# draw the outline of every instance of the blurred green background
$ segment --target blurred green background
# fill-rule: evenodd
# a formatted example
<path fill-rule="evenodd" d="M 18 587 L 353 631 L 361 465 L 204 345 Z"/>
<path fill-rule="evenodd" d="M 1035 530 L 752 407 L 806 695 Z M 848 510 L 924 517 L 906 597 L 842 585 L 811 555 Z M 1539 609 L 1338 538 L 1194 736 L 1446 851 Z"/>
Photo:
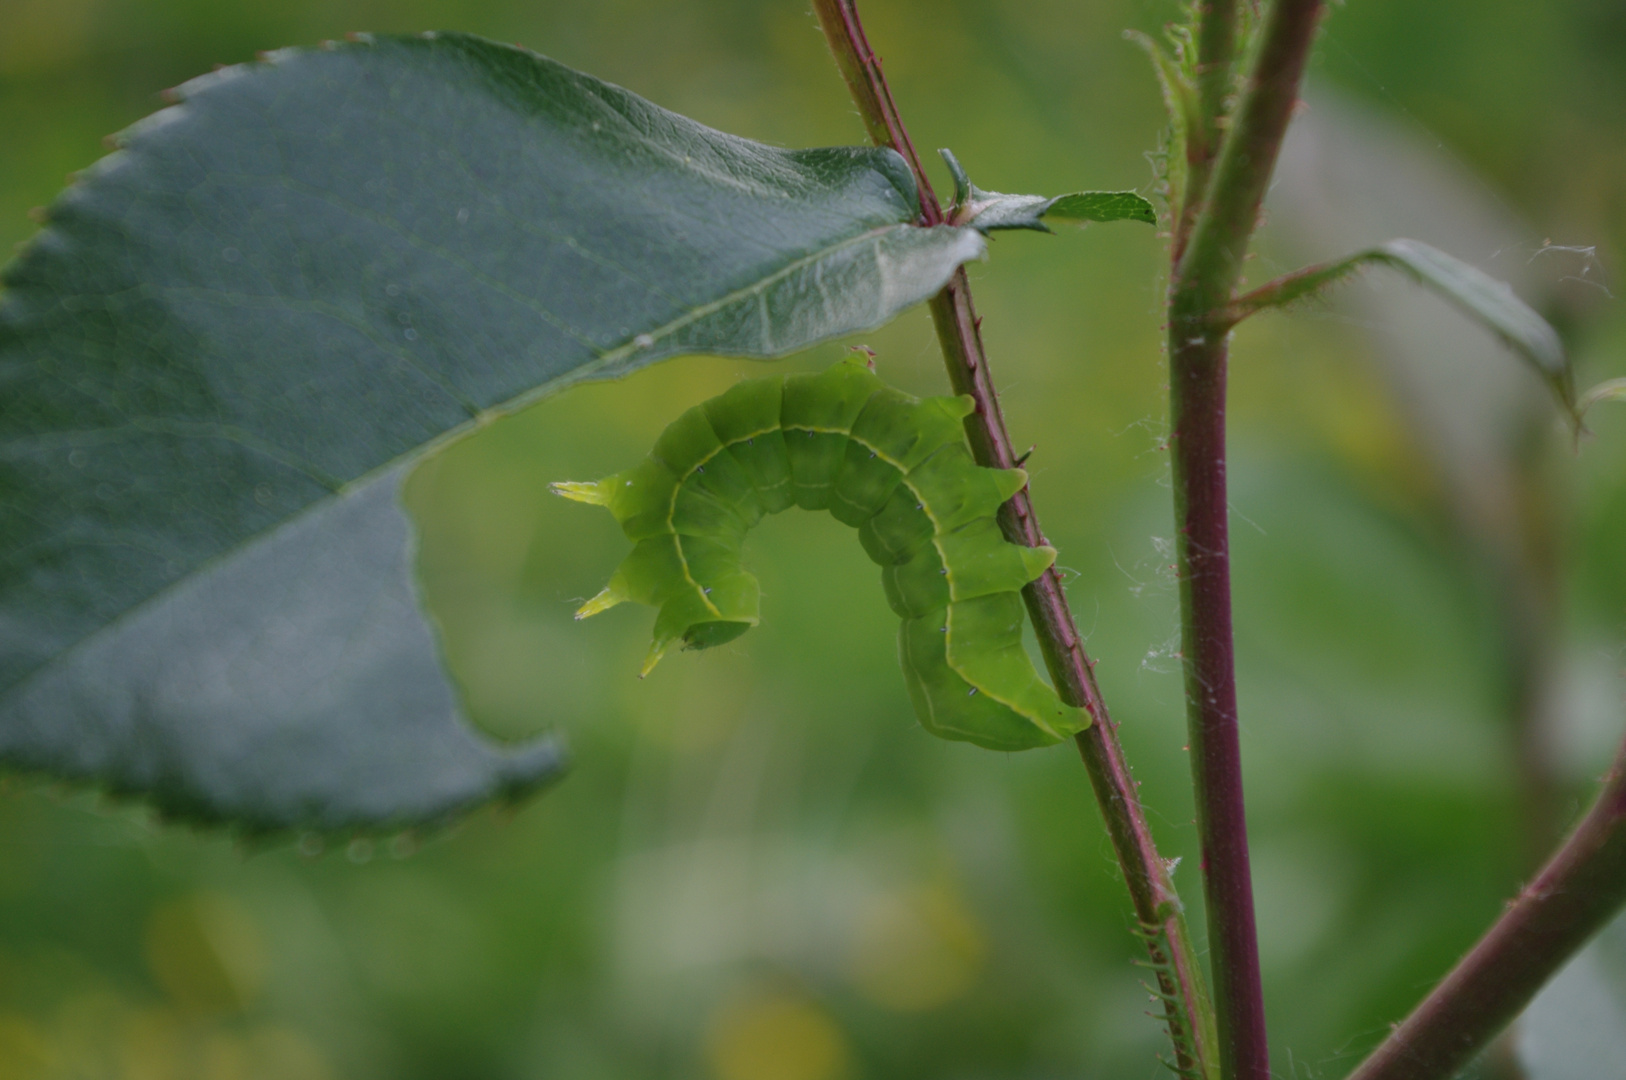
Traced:
<path fill-rule="evenodd" d="M 608 515 L 546 496 L 547 480 L 595 478 L 633 463 L 677 413 L 763 365 L 701 357 L 566 393 L 451 448 L 413 478 L 426 586 L 475 717 L 504 739 L 562 728 L 577 760 L 565 783 L 513 813 L 480 813 L 449 834 L 319 852 L 310 842 L 252 852 L 77 792 L 14 779 L 0 790 L 0 1078 L 571 1078 L 762 1080 L 1144 1078 L 1164 1075 L 1128 908 L 1081 766 L 1070 746 L 1005 756 L 929 739 L 914 722 L 893 657 L 895 623 L 854 536 L 826 516 L 781 515 L 753 535 L 750 557 L 765 590 L 763 627 L 728 647 L 670 658 L 646 682 L 636 679 L 651 614 L 626 608 L 577 626 L 568 613 L 600 586 L 626 547 Z M 1288 316 L 1264 316 L 1239 332 L 1233 364 L 1233 517 L 1241 698 L 1267 995 L 1279 1076 L 1340 1077 L 1496 914 L 1548 832 L 1579 811 L 1626 718 L 1626 409 L 1601 407 L 1580 456 L 1571 454 L 1539 387 L 1499 347 L 1444 308 L 1371 278 Z M 1626 239 L 1626 10 L 1614 0 L 1363 0 L 1333 9 L 1264 233 L 1258 275 L 1407 231 L 1512 280 L 1565 331 L 1586 384 L 1626 373 L 1626 313 L 1614 295 Z M 256 51 L 367 30 L 461 29 L 521 43 L 722 129 L 790 147 L 863 139 L 803 0 L 349 0 L 248 5 L 188 0 L 0 0 L 0 251 L 33 233 L 27 213 L 102 152 L 99 139 L 158 107 L 159 90 Z M 1158 305 L 1164 244 L 1148 228 L 1120 225 L 1058 236 L 1002 235 L 972 275 L 1014 440 L 1033 446 L 1033 489 L 1146 802 L 1195 921 L 1201 923 L 1178 673 Z M 1176 6 L 1147 0 L 865 0 L 864 15 L 919 145 L 951 145 L 984 188 L 1052 193 L 1085 187 L 1150 189 L 1161 107 L 1143 57 L 1119 31 L 1158 29 Z M 920 310 L 864 338 L 888 380 L 925 394 L 944 387 L 930 326 Z M 773 369 L 816 369 L 842 354 L 833 344 Z"/>

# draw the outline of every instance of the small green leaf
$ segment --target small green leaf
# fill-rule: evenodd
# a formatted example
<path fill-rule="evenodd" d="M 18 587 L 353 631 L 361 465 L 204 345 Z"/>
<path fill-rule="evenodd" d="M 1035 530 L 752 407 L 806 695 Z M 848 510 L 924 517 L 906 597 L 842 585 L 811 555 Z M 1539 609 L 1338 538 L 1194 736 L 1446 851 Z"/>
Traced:
<path fill-rule="evenodd" d="M 1136 192 L 1081 192 L 1060 196 L 1053 200 L 1042 216 L 1060 220 L 1107 222 L 1121 220 L 1134 220 L 1156 225 L 1156 210 L 1150 202 Z"/>
<path fill-rule="evenodd" d="M 693 351 L 771 358 L 880 323 L 931 295 L 986 244 L 972 229 L 914 227 L 916 187 L 896 153 L 864 147 L 784 151 L 717 132 L 527 51 L 459 34 L 361 38 L 323 50 L 288 50 L 190 82 L 53 204 L 46 228 L 2 276 L 0 330 L 0 762 L 146 796 L 173 814 L 254 829 L 390 827 L 432 821 L 554 777 L 563 757 L 551 742 L 506 749 L 476 736 L 466 722 L 413 579 L 414 530 L 398 498 L 414 458 L 540 395 Z"/>
<path fill-rule="evenodd" d="M 1450 302 L 1499 337 L 1534 368 L 1551 389 L 1572 422 L 1579 427 L 1581 411 L 1574 395 L 1573 376 L 1561 339 L 1549 323 L 1514 294 L 1510 287 L 1471 265 L 1419 241 L 1398 238 L 1331 263 L 1308 267 L 1277 279 L 1232 301 L 1224 320 L 1232 325 L 1260 310 L 1287 305 L 1316 294 L 1327 287 L 1349 277 L 1368 264 L 1393 267 Z"/>
<path fill-rule="evenodd" d="M 1121 220 L 1136 220 L 1156 225 L 1155 210 L 1149 201 L 1134 192 L 1078 192 L 1060 196 L 1010 195 L 982 190 L 969 181 L 963 168 L 951 150 L 940 149 L 942 155 L 955 181 L 956 203 L 952 217 L 952 224 L 970 227 L 984 233 L 996 230 L 1024 229 L 1051 232 L 1041 219 L 1048 217 L 1063 220 L 1107 222 Z"/>

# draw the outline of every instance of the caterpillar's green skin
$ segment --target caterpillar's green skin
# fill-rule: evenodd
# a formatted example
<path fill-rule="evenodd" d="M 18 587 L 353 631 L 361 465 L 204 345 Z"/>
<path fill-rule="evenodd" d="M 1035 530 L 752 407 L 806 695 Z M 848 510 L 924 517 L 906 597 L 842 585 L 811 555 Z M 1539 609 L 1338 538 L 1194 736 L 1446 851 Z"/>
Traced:
<path fill-rule="evenodd" d="M 1022 547 L 1005 541 L 993 515 L 1026 481 L 1025 472 L 975 466 L 964 440 L 962 420 L 973 408 L 969 397 L 915 398 L 885 386 L 863 363 L 848 359 L 819 374 L 751 379 L 686 412 L 667 428 L 644 463 L 597 483 L 555 483 L 558 494 L 610 508 L 635 546 L 602 592 L 576 613 L 582 619 L 628 599 L 660 608 L 645 674 L 673 645 L 702 649 L 733 639 L 759 622 L 759 583 L 740 563 L 746 533 L 765 515 L 796 506 L 830 510 L 838 520 L 857 527 L 864 550 L 880 565 L 888 602 L 901 619 L 899 658 L 920 723 L 933 734 L 1004 751 L 1048 745 L 1088 725 L 1087 713 L 1064 704 L 1038 676 L 1022 644 L 1023 605 L 1018 591 L 1052 565 L 1055 549 Z"/>

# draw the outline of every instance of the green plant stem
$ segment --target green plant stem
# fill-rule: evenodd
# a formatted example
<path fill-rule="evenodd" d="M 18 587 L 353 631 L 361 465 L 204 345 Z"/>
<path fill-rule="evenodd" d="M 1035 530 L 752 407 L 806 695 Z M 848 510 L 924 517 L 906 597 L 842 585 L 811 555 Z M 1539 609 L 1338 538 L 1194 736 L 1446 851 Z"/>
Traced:
<path fill-rule="evenodd" d="M 1289 122 L 1322 5 L 1321 0 L 1276 0 L 1267 16 L 1262 46 L 1222 146 L 1215 171 L 1186 248 L 1175 256 L 1169 296 L 1170 435 L 1189 736 L 1206 898 L 1218 1028 L 1218 1062 L 1224 1080 L 1269 1080 L 1268 1048 L 1252 892 L 1237 715 L 1229 567 L 1225 421 L 1229 326 L 1224 316 L 1237 285 L 1263 197 Z"/>
<path fill-rule="evenodd" d="M 1231 90 L 1231 81 L 1238 35 L 1238 0 L 1207 0 L 1200 5 L 1197 41 L 1197 71 L 1199 87 L 1199 104 L 1213 131 L 1219 131 L 1219 122 L 1226 112 L 1225 102 Z"/>
<path fill-rule="evenodd" d="M 1447 1080 L 1469 1063 L 1531 1000 L 1540 989 L 1626 902 L 1626 748 L 1624 744 L 1594 805 L 1535 879 L 1524 887 L 1493 926 L 1412 1014 L 1350 1075 L 1349 1080 Z"/>
<path fill-rule="evenodd" d="M 1132 778 L 1071 613 L 1059 574 L 1053 569 L 1025 589 L 1024 596 L 1045 661 L 1061 697 L 1089 711 L 1093 724 L 1075 738 L 1124 875 L 1137 920 L 1143 929 L 1174 1046 L 1177 1069 L 1187 1076 L 1211 1076 L 1212 1013 L 1167 864 L 1157 851 Z M 993 386 L 966 275 L 962 269 L 929 305 L 953 389 L 973 397 L 977 409 L 966 421 L 975 460 L 988 467 L 1014 468 L 1016 459 Z M 933 225 L 944 221 L 940 204 L 902 121 L 852 0 L 814 0 L 814 7 L 832 52 L 873 141 L 899 151 L 914 171 L 920 196 L 922 224 Z M 1001 525 L 1011 540 L 1034 547 L 1046 542 L 1024 488 L 1001 511 Z"/>
<path fill-rule="evenodd" d="M 1174 228 L 1172 246 L 1176 262 L 1184 251 L 1204 202 L 1216 152 L 1222 141 L 1227 102 L 1232 89 L 1238 31 L 1237 0 L 1208 0 L 1199 5 L 1195 62 L 1197 81 L 1198 121 L 1188 129 L 1185 149 L 1187 177 L 1183 199 Z"/>
<path fill-rule="evenodd" d="M 1239 280 L 1264 193 L 1274 169 L 1283 136 L 1297 102 L 1305 64 L 1324 5 L 1323 0 L 1275 0 L 1266 18 L 1259 53 L 1221 149 L 1211 191 L 1194 228 L 1191 243 L 1176 263 L 1175 292 L 1188 291 L 1206 313 L 1224 308 Z"/>

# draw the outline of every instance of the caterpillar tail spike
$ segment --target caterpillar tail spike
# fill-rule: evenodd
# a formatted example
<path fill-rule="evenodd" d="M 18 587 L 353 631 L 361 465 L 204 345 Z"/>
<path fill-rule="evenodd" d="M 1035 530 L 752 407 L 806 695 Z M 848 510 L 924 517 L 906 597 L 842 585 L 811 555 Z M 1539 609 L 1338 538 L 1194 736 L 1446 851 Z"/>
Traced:
<path fill-rule="evenodd" d="M 864 550 L 879 567 L 887 600 L 900 619 L 899 658 L 910 699 L 922 726 L 933 734 L 1005 751 L 1050 745 L 1088 726 L 1088 714 L 1061 701 L 1038 674 L 1021 643 L 1025 611 L 1019 592 L 1055 562 L 1054 548 L 1025 548 L 1006 541 L 994 517 L 1001 505 L 1028 483 L 1025 471 L 982 468 L 972 460 L 961 421 L 975 407 L 968 396 L 917 399 L 887 386 L 872 372 L 868 355 L 855 354 L 821 373 L 749 379 L 681 415 L 661 435 L 646 460 L 598 483 L 554 483 L 555 493 L 609 509 L 634 545 L 605 590 L 577 611 L 582 619 L 628 599 L 660 609 L 641 674 L 646 676 L 672 647 L 704 649 L 728 642 L 759 623 L 760 589 L 740 559 L 745 536 L 765 515 L 796 507 L 826 511 L 857 530 Z"/>
<path fill-rule="evenodd" d="M 553 493 L 574 501 L 597 505 L 609 505 L 610 497 L 603 482 L 583 482 L 561 481 L 550 483 L 550 489 Z"/>
<path fill-rule="evenodd" d="M 653 642 L 641 666 L 639 674 L 640 679 L 646 678 L 655 668 L 671 646 L 671 642 L 661 643 Z"/>
<path fill-rule="evenodd" d="M 629 598 L 617 592 L 613 586 L 607 586 L 579 607 L 573 616 L 578 621 L 600 613 L 613 607 L 625 601 Z"/>

